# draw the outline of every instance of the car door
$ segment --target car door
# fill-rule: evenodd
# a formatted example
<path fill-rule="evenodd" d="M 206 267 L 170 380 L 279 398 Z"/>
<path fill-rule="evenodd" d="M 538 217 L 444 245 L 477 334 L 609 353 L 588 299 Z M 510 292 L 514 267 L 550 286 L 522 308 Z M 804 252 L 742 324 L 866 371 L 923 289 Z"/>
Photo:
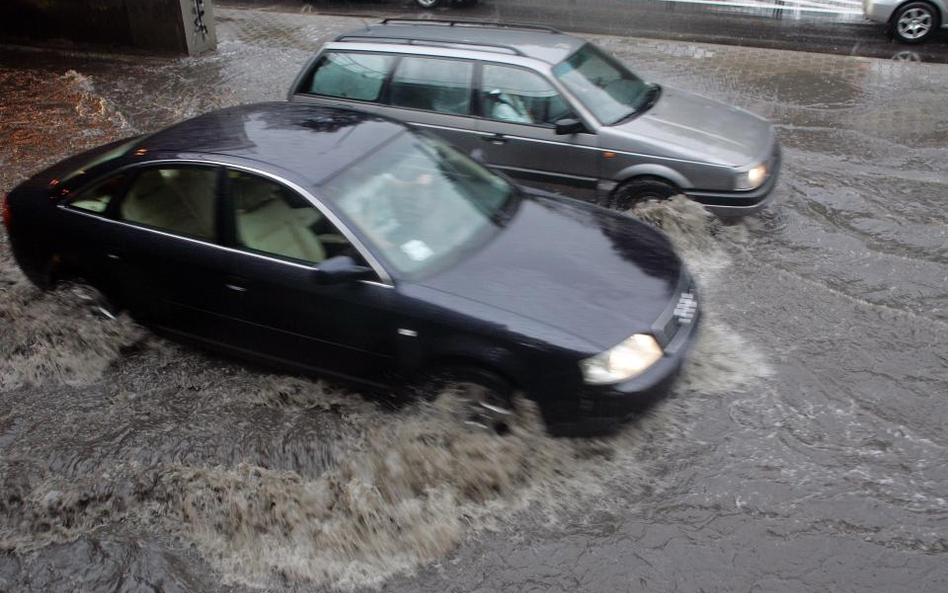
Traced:
<path fill-rule="evenodd" d="M 59 219 L 58 227 L 60 231 L 55 238 L 57 252 L 66 266 L 74 270 L 105 294 L 113 303 L 127 305 L 130 296 L 124 294 L 125 285 L 122 279 L 127 272 L 125 264 L 114 254 L 120 241 L 121 226 L 115 223 L 108 214 L 109 208 L 120 199 L 133 175 L 126 170 L 106 176 L 79 190 L 63 201 L 57 215 Z"/>
<path fill-rule="evenodd" d="M 385 87 L 385 82 L 398 58 L 394 55 L 365 52 L 328 51 L 318 58 L 308 72 L 302 76 L 292 96 L 293 100 L 353 108 L 376 113 Z"/>
<path fill-rule="evenodd" d="M 108 209 L 116 227 L 106 246 L 106 257 L 121 268 L 120 281 L 131 310 L 151 323 L 167 330 L 215 342 L 223 340 L 233 329 L 232 323 L 220 311 L 227 252 L 218 245 L 218 187 L 221 169 L 210 165 L 167 163 L 136 168 L 126 194 Z"/>
<path fill-rule="evenodd" d="M 554 87 L 538 73 L 521 67 L 485 62 L 480 67 L 479 99 L 481 119 L 479 125 L 481 143 L 487 163 L 530 185 L 536 185 L 583 195 L 594 194 L 599 177 L 600 159 L 597 136 L 592 133 L 556 134 L 556 121 L 576 117 L 569 105 Z"/>
<path fill-rule="evenodd" d="M 387 104 L 380 106 L 378 113 L 403 120 L 430 130 L 467 153 L 481 147 L 477 127 L 477 122 L 472 116 L 475 97 L 472 88 L 475 65 L 473 61 L 468 60 L 432 57 L 404 56 L 399 59 L 390 78 L 385 96 Z"/>
<path fill-rule="evenodd" d="M 380 281 L 349 281 L 328 285 L 317 284 L 315 271 L 320 264 L 337 255 L 347 255 L 359 261 L 361 256 L 342 231 L 325 213 L 288 185 L 269 177 L 232 168 L 227 172 L 226 215 L 232 249 L 226 287 L 228 313 L 241 324 L 237 335 L 242 347 L 276 360 L 382 385 L 387 383 L 393 366 L 396 331 L 391 309 L 395 291 L 392 286 Z"/>

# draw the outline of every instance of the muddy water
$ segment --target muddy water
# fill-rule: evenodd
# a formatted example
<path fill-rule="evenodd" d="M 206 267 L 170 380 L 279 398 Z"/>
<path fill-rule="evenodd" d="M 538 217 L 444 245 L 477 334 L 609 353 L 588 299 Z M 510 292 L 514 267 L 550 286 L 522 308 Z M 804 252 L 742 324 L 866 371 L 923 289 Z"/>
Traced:
<path fill-rule="evenodd" d="M 303 590 L 381 586 L 391 590 L 945 591 L 948 533 L 948 473 L 945 469 L 947 251 L 945 117 L 937 107 L 948 73 L 937 68 L 716 47 L 603 38 L 602 43 L 657 80 L 725 99 L 775 119 L 786 150 L 786 166 L 775 206 L 760 216 L 725 225 L 688 200 L 649 205 L 632 213 L 668 231 L 698 278 L 707 315 L 699 345 L 672 397 L 609 440 L 552 440 L 543 433 L 528 402 L 522 402 L 511 435 L 495 439 L 459 430 L 450 393 L 433 403 L 396 407 L 328 383 L 281 375 L 165 341 L 122 317 L 113 321 L 97 313 L 93 291 L 77 284 L 43 295 L 23 280 L 0 241 L 0 590 Z M 0 75 L 17 100 L 1 99 L 4 146 L 3 189 L 47 162 L 94 144 L 155 127 L 220 105 L 278 97 L 321 36 L 353 26 L 353 21 L 223 11 L 219 56 L 156 63 L 25 54 L 3 60 Z M 903 98 L 889 119 L 877 117 L 877 104 Z"/>

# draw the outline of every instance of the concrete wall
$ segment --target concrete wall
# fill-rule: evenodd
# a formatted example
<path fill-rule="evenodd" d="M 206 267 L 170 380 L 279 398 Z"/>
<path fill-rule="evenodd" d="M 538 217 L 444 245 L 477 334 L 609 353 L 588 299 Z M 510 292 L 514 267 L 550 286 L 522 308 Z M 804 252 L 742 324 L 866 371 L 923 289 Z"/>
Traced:
<path fill-rule="evenodd" d="M 79 42 L 121 46 L 130 46 L 161 53 L 192 54 L 217 48 L 212 0 L 76 0 L 0 0 L 0 35 L 9 39 L 25 38 L 36 39 L 66 39 Z M 205 13 L 200 20 L 196 13 L 196 5 Z"/>

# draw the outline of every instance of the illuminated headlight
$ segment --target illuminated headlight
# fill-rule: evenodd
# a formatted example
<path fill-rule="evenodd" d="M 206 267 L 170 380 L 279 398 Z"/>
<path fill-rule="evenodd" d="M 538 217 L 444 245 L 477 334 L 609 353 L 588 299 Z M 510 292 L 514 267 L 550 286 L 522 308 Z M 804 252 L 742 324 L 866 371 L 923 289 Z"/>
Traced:
<path fill-rule="evenodd" d="M 652 335 L 636 334 L 610 349 L 590 358 L 581 361 L 580 366 L 586 383 L 593 384 L 603 384 L 614 383 L 629 379 L 643 372 L 663 356 L 663 350 Z"/>
<path fill-rule="evenodd" d="M 768 173 L 766 164 L 760 164 L 745 172 L 738 175 L 736 189 L 745 190 L 755 189 L 761 185 L 766 180 Z"/>

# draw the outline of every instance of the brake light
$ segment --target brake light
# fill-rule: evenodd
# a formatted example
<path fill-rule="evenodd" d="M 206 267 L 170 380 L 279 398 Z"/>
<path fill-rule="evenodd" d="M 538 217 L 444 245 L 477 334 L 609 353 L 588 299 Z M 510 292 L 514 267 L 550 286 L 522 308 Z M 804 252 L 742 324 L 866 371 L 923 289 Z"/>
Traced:
<path fill-rule="evenodd" d="M 0 201 L 0 215 L 2 215 L 3 223 L 5 227 L 9 228 L 11 223 L 11 210 L 9 204 L 9 196 L 5 193 Z"/>

